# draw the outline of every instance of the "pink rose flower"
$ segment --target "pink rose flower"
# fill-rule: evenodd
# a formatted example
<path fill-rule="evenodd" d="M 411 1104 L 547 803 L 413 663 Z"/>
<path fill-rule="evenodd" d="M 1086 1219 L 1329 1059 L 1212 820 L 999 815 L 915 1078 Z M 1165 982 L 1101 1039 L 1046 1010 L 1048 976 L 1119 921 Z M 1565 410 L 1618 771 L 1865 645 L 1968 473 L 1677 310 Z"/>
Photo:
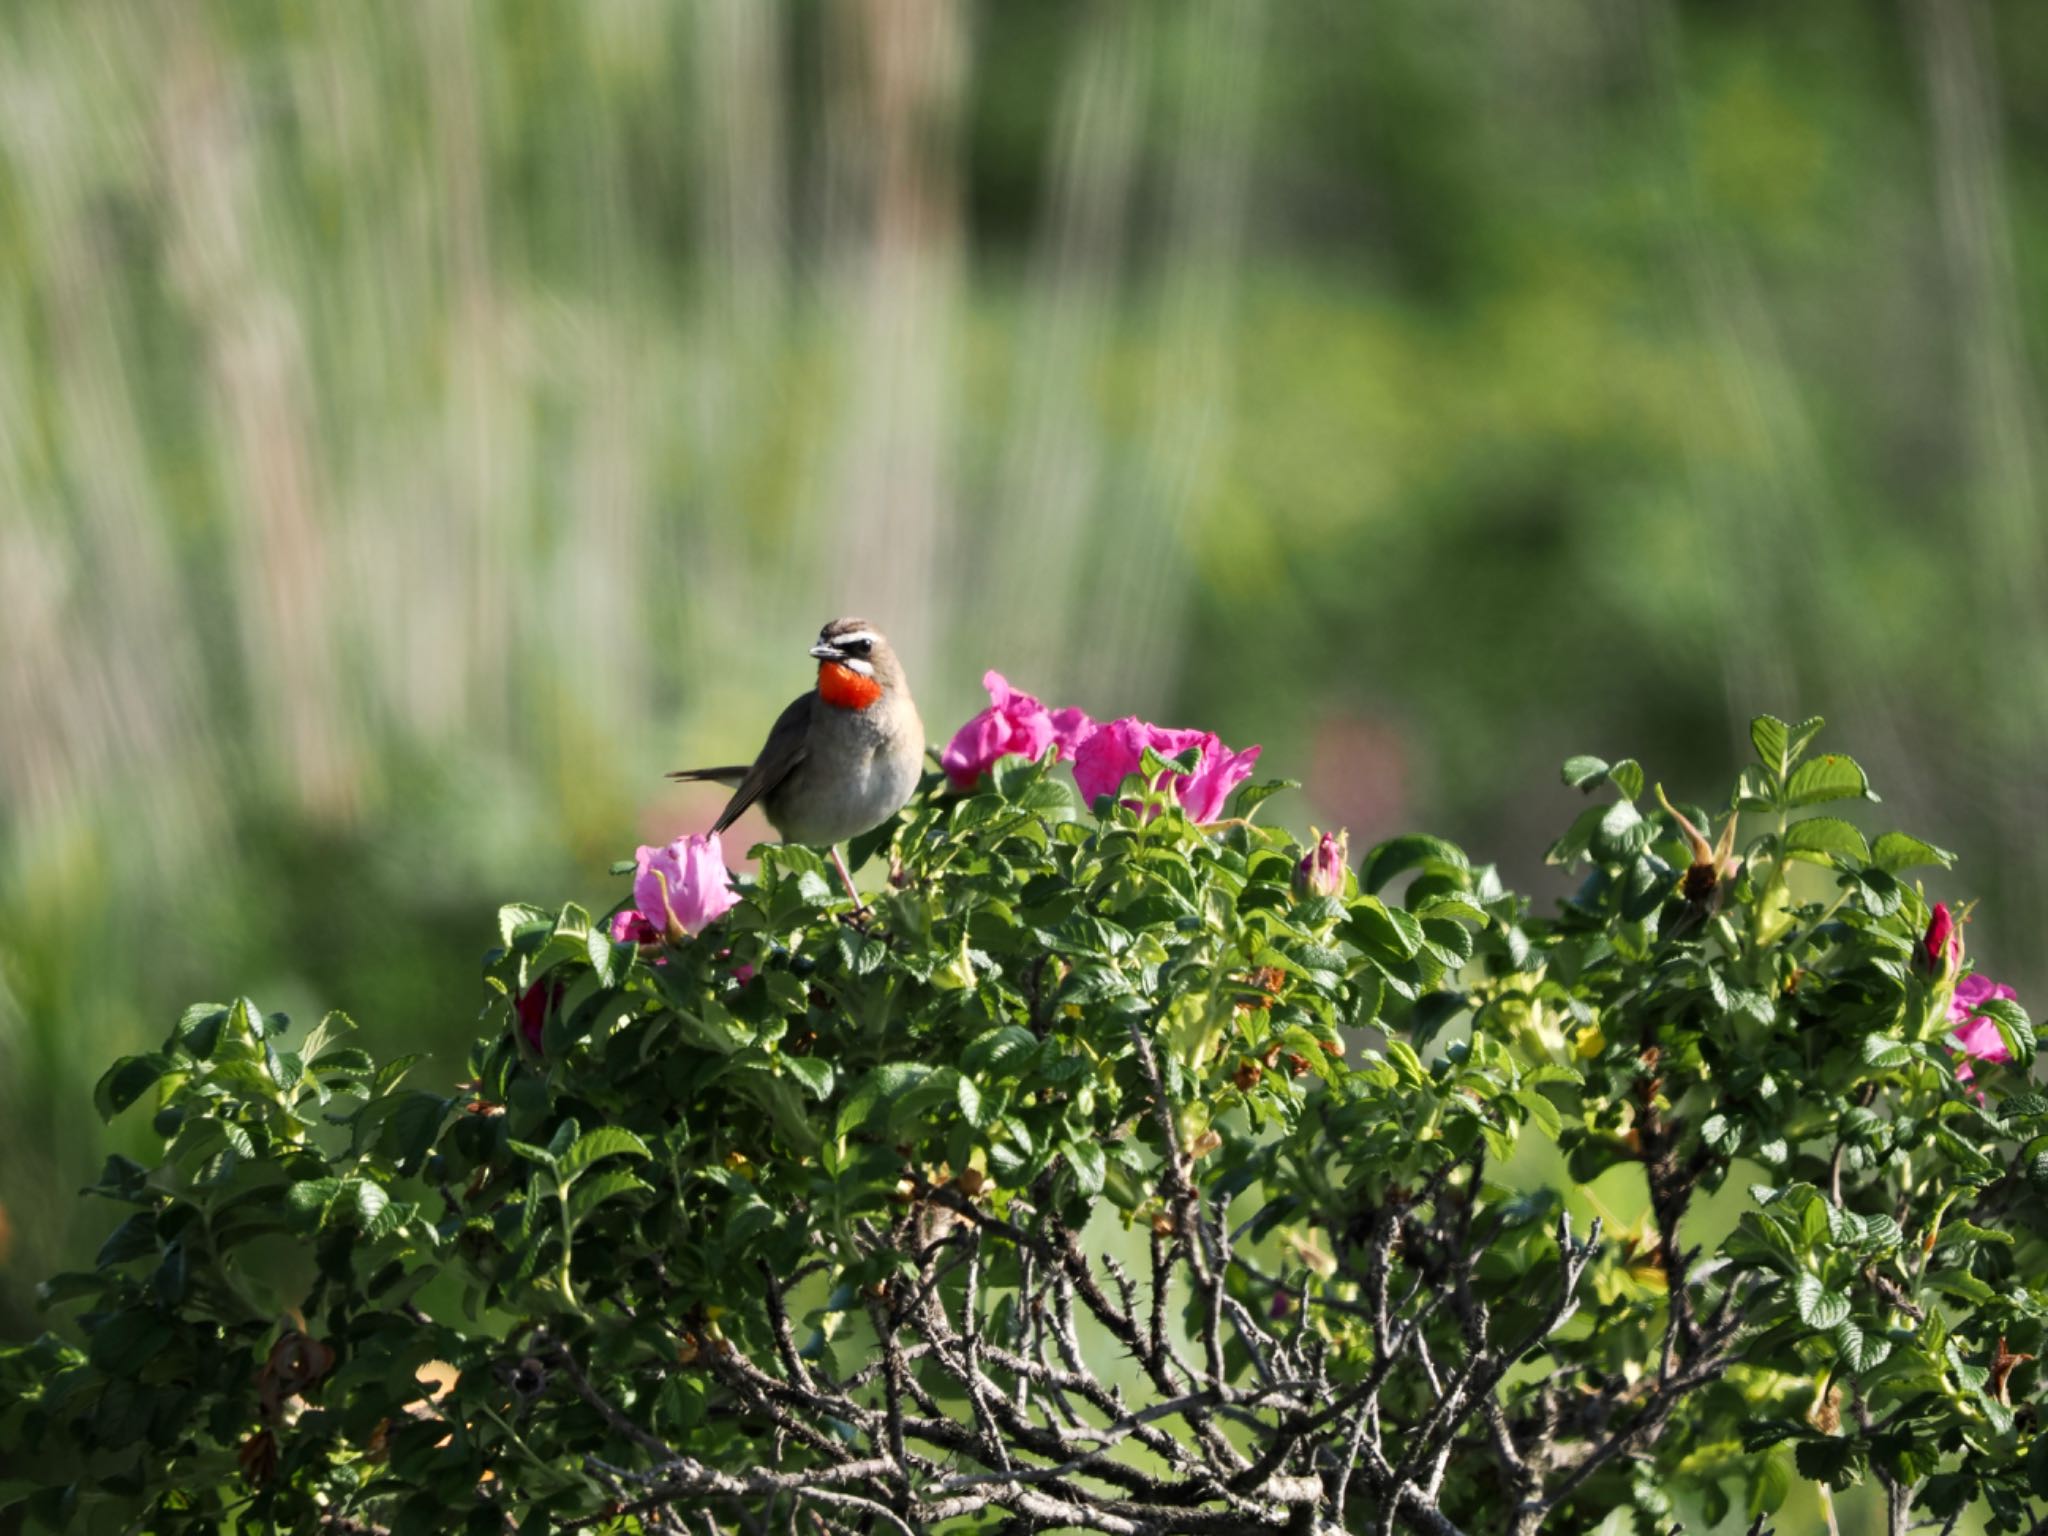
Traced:
<path fill-rule="evenodd" d="M 970 791 L 984 772 L 1003 756 L 1018 754 L 1036 760 L 1051 746 L 1057 745 L 1061 759 L 1072 759 L 1081 742 L 1094 730 L 1094 724 L 1080 708 L 1046 709 L 1036 697 L 1013 689 L 1001 674 L 991 669 L 982 678 L 992 704 L 960 727 L 941 755 L 941 763 L 954 787 Z"/>
<path fill-rule="evenodd" d="M 610 920 L 610 937 L 614 943 L 652 944 L 660 942 L 663 935 L 650 918 L 636 908 L 625 908 L 613 914 Z"/>
<path fill-rule="evenodd" d="M 1970 1081 L 1973 1076 L 1971 1059 L 2003 1064 L 2013 1058 L 1996 1021 L 1978 1012 L 1985 1004 L 1996 999 L 2018 1000 L 2013 988 L 1973 973 L 1958 982 L 1949 1007 L 1949 1021 L 1957 1026 L 1953 1033 L 1965 1059 L 1957 1064 L 1956 1076 L 1959 1081 Z"/>
<path fill-rule="evenodd" d="M 1098 726 L 1081 745 L 1074 759 L 1075 780 L 1088 803 L 1118 792 L 1126 778 L 1140 769 L 1145 748 L 1149 747 L 1161 758 L 1175 758 L 1192 745 L 1202 748 L 1201 762 L 1193 774 L 1170 774 L 1169 783 L 1188 818 L 1200 824 L 1218 818 L 1232 790 L 1250 776 L 1261 749 L 1257 746 L 1237 752 L 1225 747 L 1212 732 L 1158 727 L 1129 716 Z"/>
<path fill-rule="evenodd" d="M 738 902 L 716 833 L 687 835 L 660 849 L 643 846 L 636 850 L 637 871 L 633 885 L 634 905 L 657 935 L 675 942 L 696 935 Z M 614 919 L 615 937 L 621 925 Z"/>
<path fill-rule="evenodd" d="M 1294 880 L 1295 891 L 1301 897 L 1342 897 L 1348 863 L 1348 832 L 1331 833 L 1321 832 L 1317 843 L 1298 864 Z"/>

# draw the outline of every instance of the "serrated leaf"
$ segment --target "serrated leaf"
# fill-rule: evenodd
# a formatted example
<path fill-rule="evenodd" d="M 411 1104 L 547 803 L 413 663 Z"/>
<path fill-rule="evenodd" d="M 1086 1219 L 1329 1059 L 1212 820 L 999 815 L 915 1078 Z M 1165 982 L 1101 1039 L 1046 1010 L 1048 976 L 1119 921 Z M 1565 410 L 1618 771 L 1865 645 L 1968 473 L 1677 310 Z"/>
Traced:
<path fill-rule="evenodd" d="M 1359 883 L 1361 891 L 1368 895 L 1375 895 L 1396 875 L 1408 869 L 1435 865 L 1460 873 L 1470 870 L 1469 861 L 1463 850 L 1444 840 L 1425 835 L 1406 835 L 1378 844 L 1368 855 L 1361 868 Z"/>
<path fill-rule="evenodd" d="M 1828 1288 L 1818 1276 L 1806 1272 L 1798 1277 L 1794 1289 L 1795 1305 L 1800 1319 L 1810 1327 L 1820 1330 L 1829 1329 L 1849 1316 L 1851 1309 L 1850 1299 L 1840 1292 Z"/>
<path fill-rule="evenodd" d="M 622 1155 L 645 1159 L 653 1155 L 641 1137 L 622 1127 L 603 1126 L 582 1134 L 559 1156 L 558 1177 L 566 1183 L 603 1158 Z"/>
<path fill-rule="evenodd" d="M 1781 777 L 1786 770 L 1789 756 L 1789 728 L 1785 722 L 1769 714 L 1756 716 L 1750 723 L 1749 734 L 1758 760 L 1772 776 Z"/>
<path fill-rule="evenodd" d="M 372 1222 L 385 1210 L 390 1200 L 388 1192 L 375 1182 L 367 1179 L 350 1180 L 353 1187 L 350 1191 L 353 1214 L 359 1224 L 367 1225 Z"/>
<path fill-rule="evenodd" d="M 2031 1062 L 2036 1052 L 2036 1034 L 2029 1015 L 2014 999 L 1994 998 L 1977 1005 L 1976 1016 L 1987 1017 L 1994 1021 L 2013 1061 L 2024 1065 Z"/>
<path fill-rule="evenodd" d="M 523 931 L 533 929 L 537 924 L 552 928 L 552 916 L 541 909 L 528 903 L 509 903 L 500 907 L 498 917 L 501 940 L 508 949 L 514 946 L 516 937 Z"/>
<path fill-rule="evenodd" d="M 122 1057 L 102 1075 L 94 1089 L 94 1103 L 102 1119 L 109 1120 L 130 1106 L 145 1093 L 169 1070 L 171 1063 L 163 1053 L 153 1053 Z"/>
<path fill-rule="evenodd" d="M 1262 804 L 1273 795 L 1300 787 L 1300 782 L 1292 779 L 1279 779 L 1241 786 L 1234 794 L 1227 813 L 1232 818 L 1251 819 Z"/>
<path fill-rule="evenodd" d="M 2004 1246 L 2012 1246 L 2015 1240 L 2010 1234 L 1981 1226 L 1963 1218 L 1950 1218 L 1943 1223 L 1936 1245 L 1936 1252 L 1965 1244 L 1995 1243 Z"/>
<path fill-rule="evenodd" d="M 979 1127 L 985 1124 L 982 1094 L 972 1078 L 963 1073 L 955 1075 L 955 1100 L 963 1118 L 971 1125 Z"/>
<path fill-rule="evenodd" d="M 984 1032 L 973 1039 L 962 1051 L 961 1062 L 963 1069 L 977 1075 L 1003 1075 L 1010 1067 L 1023 1065 L 1037 1053 L 1039 1039 L 1029 1030 L 1017 1025 L 1002 1025 Z"/>
<path fill-rule="evenodd" d="M 822 1102 L 830 1097 L 835 1081 L 834 1069 L 830 1063 L 815 1057 L 784 1056 L 780 1059 L 783 1069 L 800 1083 L 812 1098 Z"/>
<path fill-rule="evenodd" d="M 1830 1336 L 1845 1366 L 1850 1370 L 1858 1373 L 1872 1369 L 1889 1356 L 1892 1346 L 1890 1340 L 1880 1334 L 1868 1333 L 1850 1319 L 1845 1319 L 1830 1329 Z"/>
<path fill-rule="evenodd" d="M 1605 780 L 1608 770 L 1608 764 L 1604 759 L 1590 755 L 1579 755 L 1567 759 L 1562 766 L 1561 775 L 1563 782 L 1570 787 L 1587 791 Z"/>
<path fill-rule="evenodd" d="M 1905 834 L 1894 831 L 1881 834 L 1871 847 L 1871 862 L 1884 871 L 1895 874 L 1905 869 L 1922 866 L 1952 867 L 1955 856 L 1950 852 Z"/>
<path fill-rule="evenodd" d="M 1787 785 L 1787 803 L 1796 807 L 1847 798 L 1878 799 L 1871 791 L 1864 770 L 1852 758 L 1837 754 L 1828 754 L 1801 763 L 1793 772 Z"/>
<path fill-rule="evenodd" d="M 394 1058 L 387 1062 L 378 1070 L 372 1086 L 372 1097 L 381 1097 L 394 1088 L 417 1062 L 423 1059 L 421 1053 L 409 1053 Z"/>
<path fill-rule="evenodd" d="M 1082 1195 L 1091 1197 L 1101 1192 L 1106 1176 L 1106 1159 L 1104 1151 L 1099 1142 L 1085 1141 L 1062 1141 L 1060 1151 L 1074 1177 L 1077 1189 Z"/>
<path fill-rule="evenodd" d="M 1345 924 L 1347 936 L 1362 947 L 1378 946 L 1402 959 L 1412 958 L 1421 947 L 1424 935 L 1420 921 L 1404 910 L 1389 907 L 1377 897 L 1368 895 L 1360 898 L 1349 907 Z"/>
<path fill-rule="evenodd" d="M 1796 821 L 1787 829 L 1782 847 L 1787 854 L 1817 856 L 1822 860 L 1837 858 L 1864 861 L 1870 857 L 1870 849 L 1861 831 L 1847 821 L 1837 817 L 1817 816 Z"/>
<path fill-rule="evenodd" d="M 1843 1439 L 1821 1437 L 1802 1441 L 1795 1449 L 1795 1461 L 1801 1475 L 1814 1481 L 1825 1482 L 1837 1490 L 1845 1489 L 1857 1480 L 1859 1474 L 1854 1443 Z"/>
<path fill-rule="evenodd" d="M 579 1225 L 599 1206 L 624 1194 L 639 1191 L 652 1192 L 653 1187 L 630 1171 L 622 1169 L 609 1169 L 598 1172 L 576 1184 L 568 1198 L 567 1216 L 572 1226 Z"/>
<path fill-rule="evenodd" d="M 1652 829 L 1632 800 L 1624 799 L 1615 802 L 1603 811 L 1594 829 L 1589 846 L 1594 857 L 1603 863 L 1626 863 L 1649 844 Z"/>
<path fill-rule="evenodd" d="M 1513 1093 L 1513 1098 L 1526 1112 L 1531 1123 L 1548 1139 L 1554 1142 L 1561 1133 L 1563 1126 L 1562 1114 L 1554 1103 L 1536 1088 L 1522 1088 Z"/>

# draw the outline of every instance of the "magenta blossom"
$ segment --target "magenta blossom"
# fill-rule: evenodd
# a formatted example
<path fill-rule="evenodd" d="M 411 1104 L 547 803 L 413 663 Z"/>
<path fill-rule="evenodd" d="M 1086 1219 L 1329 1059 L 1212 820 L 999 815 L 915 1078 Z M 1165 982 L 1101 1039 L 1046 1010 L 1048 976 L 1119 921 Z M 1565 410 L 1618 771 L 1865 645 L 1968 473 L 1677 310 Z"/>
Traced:
<path fill-rule="evenodd" d="M 1261 749 L 1256 746 L 1237 752 L 1225 747 L 1212 732 L 1158 727 L 1129 716 L 1097 727 L 1081 745 L 1074 759 L 1075 780 L 1090 805 L 1102 796 L 1115 794 L 1129 775 L 1140 771 L 1143 751 L 1149 746 L 1160 758 L 1175 758 L 1192 746 L 1202 748 L 1201 762 L 1193 774 L 1170 774 L 1170 784 L 1188 818 L 1200 824 L 1218 818 L 1231 791 L 1250 775 Z"/>
<path fill-rule="evenodd" d="M 1049 746 L 1057 745 L 1061 759 L 1072 759 L 1080 745 L 1093 730 L 1095 725 L 1080 708 L 1046 709 L 1036 697 L 1013 689 L 1001 674 L 991 669 L 982 678 L 992 704 L 961 727 L 941 754 L 941 763 L 956 789 L 971 790 L 982 775 L 1001 757 L 1017 753 L 1036 761 Z"/>
<path fill-rule="evenodd" d="M 629 907 L 613 914 L 609 924 L 610 937 L 614 943 L 652 944 L 660 942 L 663 936 L 661 931 L 647 915 L 636 908 Z"/>
<path fill-rule="evenodd" d="M 2013 1058 L 1996 1021 L 1979 1011 L 1989 1002 L 2000 999 L 2017 1001 L 2015 989 L 1978 974 L 1971 974 L 1958 982 L 1949 1007 L 1949 1021 L 1956 1026 L 1953 1035 L 1965 1058 L 1955 1069 L 1958 1081 L 1969 1081 L 1973 1076 L 1971 1059 L 2003 1064 Z"/>
<path fill-rule="evenodd" d="M 674 942 L 697 934 L 739 901 L 724 862 L 718 834 L 705 835 L 689 834 L 660 849 L 643 846 L 636 850 L 637 871 L 633 885 L 634 905 L 657 935 Z M 624 927 L 614 918 L 614 936 Z"/>
<path fill-rule="evenodd" d="M 1343 896 L 1348 858 L 1348 832 L 1322 832 L 1314 845 L 1299 863 L 1294 878 L 1294 889 L 1299 896 L 1330 898 Z"/>

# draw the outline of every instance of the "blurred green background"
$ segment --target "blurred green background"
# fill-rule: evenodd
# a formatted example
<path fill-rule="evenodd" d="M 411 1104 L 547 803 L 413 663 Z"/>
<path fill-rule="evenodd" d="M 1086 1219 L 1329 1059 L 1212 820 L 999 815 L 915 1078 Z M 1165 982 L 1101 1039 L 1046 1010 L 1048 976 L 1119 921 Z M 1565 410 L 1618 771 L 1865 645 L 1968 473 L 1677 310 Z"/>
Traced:
<path fill-rule="evenodd" d="M 483 997 L 473 969 L 501 898 L 613 900 L 610 860 L 708 821 L 712 800 L 664 785 L 664 767 L 746 756 L 809 671 L 803 648 L 825 617 L 859 611 L 898 639 L 935 740 L 977 707 L 987 665 L 1054 702 L 1215 728 L 1307 787 L 1282 815 L 1349 825 L 1355 847 L 1415 826 L 1459 838 L 1526 889 L 1557 891 L 1540 853 L 1574 808 L 1554 769 L 1569 751 L 1637 755 L 1678 793 L 1717 796 L 1741 758 L 1748 714 L 1824 712 L 1888 797 L 1873 813 L 1963 854 L 1943 894 L 1985 900 L 1969 939 L 1984 968 L 2040 998 L 2048 917 L 2048 570 L 2039 358 L 2048 342 L 2048 12 L 2035 0 L 1500 0 L 959 4 L 952 0 L 214 3 L 12 0 L 0 21 L 0 1335 L 36 1329 L 29 1286 L 105 1224 L 72 1195 L 131 1126 L 101 1129 L 87 1094 L 113 1053 L 153 1046 L 188 1001 L 246 993 L 297 1016 L 344 1008 L 385 1048 L 430 1049 L 452 1077 Z"/>

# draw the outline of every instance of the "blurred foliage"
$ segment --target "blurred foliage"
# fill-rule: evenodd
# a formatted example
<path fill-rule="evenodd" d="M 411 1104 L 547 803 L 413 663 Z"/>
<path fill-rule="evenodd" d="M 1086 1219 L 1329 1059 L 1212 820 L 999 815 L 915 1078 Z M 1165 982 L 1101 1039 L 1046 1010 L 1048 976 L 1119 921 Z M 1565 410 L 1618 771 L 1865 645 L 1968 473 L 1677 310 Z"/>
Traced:
<path fill-rule="evenodd" d="M 1518 791 L 1564 752 L 1621 738 L 1670 761 L 1736 761 L 1748 707 L 1825 712 L 1860 743 L 1902 820 L 1960 853 L 1987 914 L 1972 945 L 2024 989 L 2039 990 L 2048 875 L 2026 849 L 2048 810 L 2048 584 L 2036 367 L 2048 328 L 2048 16 L 2026 0 L 1816 0 L 1796 8 L 1670 0 L 1134 5 L 761 4 L 128 6 L 96 0 L 20 0 L 0 13 L 0 1163 L 0 1334 L 32 1329 L 23 1278 L 82 1255 L 69 1195 L 108 1147 L 72 1107 L 103 1057 L 157 1040 L 186 997 L 245 987 L 301 1015 L 346 1007 L 380 1052 L 423 1045 L 457 1061 L 474 995 L 429 959 L 504 890 L 591 890 L 609 858 L 703 815 L 660 790 L 661 768 L 747 750 L 804 674 L 797 646 L 833 611 L 866 611 L 899 639 L 935 733 L 968 713 L 984 665 L 1104 715 L 1159 709 L 1304 764 L 1312 804 L 1363 842 L 1416 823 L 1501 851 L 1505 876 L 1537 891 L 1553 801 Z"/>

